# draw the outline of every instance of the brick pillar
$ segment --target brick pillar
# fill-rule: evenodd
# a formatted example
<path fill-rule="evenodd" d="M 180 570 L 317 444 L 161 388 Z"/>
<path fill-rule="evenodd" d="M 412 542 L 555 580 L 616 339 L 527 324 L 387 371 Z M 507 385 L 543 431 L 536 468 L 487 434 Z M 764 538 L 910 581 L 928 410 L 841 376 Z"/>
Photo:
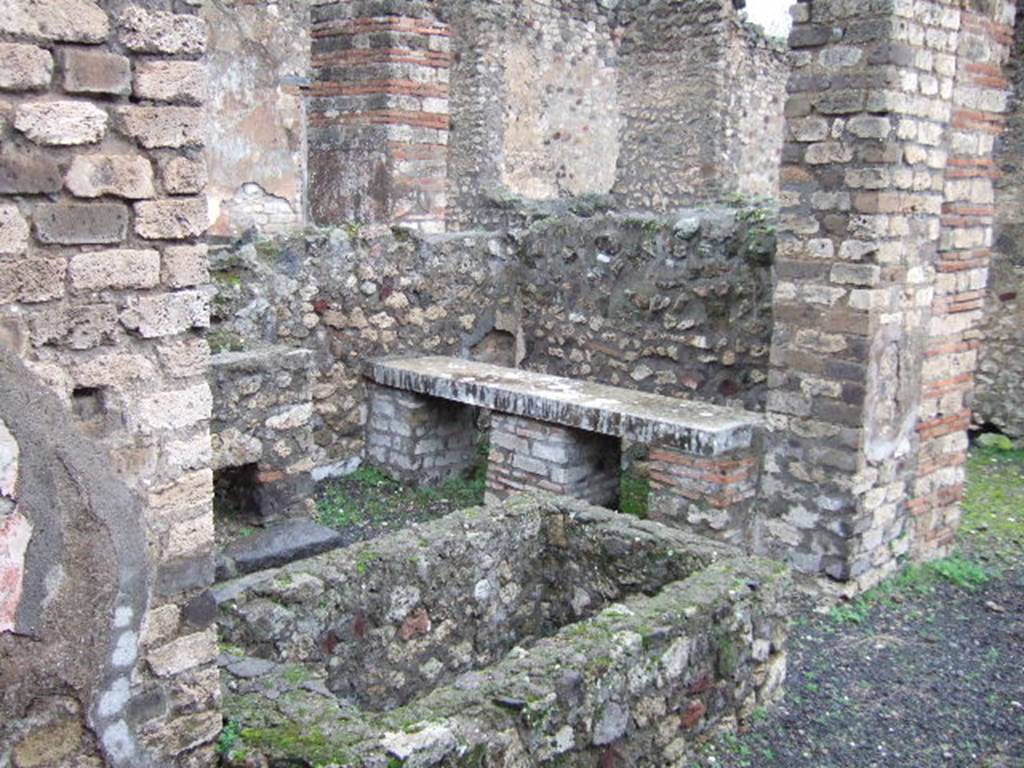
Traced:
<path fill-rule="evenodd" d="M 650 450 L 648 465 L 651 486 L 650 515 L 652 519 L 735 544 L 746 545 L 752 540 L 751 501 L 757 494 L 758 459 L 749 451 L 714 457 L 697 457 L 666 446 Z"/>
<path fill-rule="evenodd" d="M 492 420 L 487 485 L 487 500 L 497 500 L 519 492 L 539 490 L 586 500 L 594 504 L 611 507 L 617 506 L 621 460 L 619 439 L 577 429 L 507 414 L 493 413 Z"/>
<path fill-rule="evenodd" d="M 435 485 L 462 474 L 472 467 L 476 459 L 477 432 L 472 407 L 406 391 L 369 384 L 369 411 L 366 429 L 366 458 L 372 464 L 381 468 L 394 478 L 417 485 Z"/>
<path fill-rule="evenodd" d="M 1010 84 L 1001 71 L 1013 38 L 1014 4 L 999 0 L 962 11 L 957 56 L 948 162 L 945 175 L 942 227 L 923 372 L 918 431 L 919 441 L 917 473 L 910 504 L 913 521 L 912 553 L 917 560 L 940 556 L 950 551 L 959 521 L 967 446 L 967 430 L 971 419 L 969 399 L 974 387 L 992 237 L 995 166 L 991 157 L 995 139 L 1002 129 Z"/>
<path fill-rule="evenodd" d="M 428 232 L 444 231 L 449 121 L 448 92 L 449 68 L 449 28 L 433 12 L 431 3 L 402 0 L 388 3 L 386 14 L 369 0 L 346 0 L 312 7 L 312 60 L 315 76 L 308 108 L 309 176 L 308 198 L 312 219 L 321 226 L 348 222 L 402 224 Z"/>
<path fill-rule="evenodd" d="M 921 363 L 933 290 L 933 265 L 938 242 L 960 16 L 959 5 L 949 0 L 886 4 L 817 0 L 796 4 L 790 41 L 796 63 L 789 82 L 781 200 L 782 211 L 773 303 L 774 321 L 768 411 L 775 430 L 767 452 L 762 483 L 765 515 L 760 532 L 762 548 L 807 572 L 820 573 L 865 587 L 892 571 L 910 544 L 906 500 L 911 484 L 921 383 Z"/>

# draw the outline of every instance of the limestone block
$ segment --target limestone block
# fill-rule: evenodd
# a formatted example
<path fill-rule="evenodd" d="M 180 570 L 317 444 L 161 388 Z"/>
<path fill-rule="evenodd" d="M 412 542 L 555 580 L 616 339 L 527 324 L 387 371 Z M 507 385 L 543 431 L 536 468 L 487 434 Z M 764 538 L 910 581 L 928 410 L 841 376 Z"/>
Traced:
<path fill-rule="evenodd" d="M 38 194 L 58 192 L 62 186 L 62 176 L 57 162 L 43 151 L 28 151 L 17 149 L 10 144 L 0 152 L 0 194 Z"/>
<path fill-rule="evenodd" d="M 202 63 L 189 61 L 145 61 L 136 65 L 134 84 L 134 93 L 137 98 L 198 105 L 205 101 L 207 93 L 207 79 L 205 67 Z"/>
<path fill-rule="evenodd" d="M 146 148 L 167 148 L 200 147 L 205 143 L 205 135 L 203 123 L 203 110 L 192 107 L 152 107 L 133 106 L 121 108 L 118 112 L 120 130 Z"/>
<path fill-rule="evenodd" d="M 168 286 L 174 288 L 180 288 L 209 283 L 208 258 L 208 248 L 204 245 L 171 246 L 164 250 L 162 266 L 162 280 Z"/>
<path fill-rule="evenodd" d="M 77 289 L 86 290 L 141 288 L 152 288 L 160 282 L 160 256 L 156 250 L 117 249 L 78 254 L 71 258 L 69 273 L 72 286 Z"/>
<path fill-rule="evenodd" d="M 214 660 L 218 652 L 215 628 L 185 636 L 150 651 L 146 658 L 154 673 L 161 677 L 172 676 Z"/>
<path fill-rule="evenodd" d="M 140 401 L 136 410 L 137 427 L 142 431 L 173 430 L 187 427 L 210 418 L 212 407 L 212 396 L 208 384 L 204 381 L 184 389 L 174 390 L 147 395 Z"/>
<path fill-rule="evenodd" d="M 129 50 L 151 53 L 182 54 L 199 54 L 205 50 L 206 38 L 205 22 L 197 16 L 177 14 L 154 10 L 148 10 L 134 4 L 124 10 L 118 19 L 120 39 Z"/>
<path fill-rule="evenodd" d="M 0 32 L 66 42 L 98 43 L 106 39 L 109 33 L 109 22 L 106 13 L 92 0 L 5 0 L 0 6 Z"/>
<path fill-rule="evenodd" d="M 201 514 L 189 520 L 173 524 L 169 531 L 166 545 L 161 556 L 166 560 L 170 560 L 198 555 L 205 551 L 209 551 L 214 542 L 214 524 L 211 506 Z M 212 504 L 212 478 L 209 483 L 209 493 Z"/>
<path fill-rule="evenodd" d="M 177 378 L 183 378 L 205 375 L 208 371 L 210 356 L 209 346 L 205 339 L 192 339 L 171 342 L 161 345 L 158 349 L 158 353 L 161 363 L 168 375 Z"/>
<path fill-rule="evenodd" d="M 62 256 L 56 256 L 40 253 L 31 253 L 9 263 L 0 262 L 0 303 L 23 302 L 29 303 L 46 301 L 61 297 L 64 293 L 64 278 L 67 268 L 66 259 Z"/>
<path fill-rule="evenodd" d="M 28 102 L 19 106 L 16 112 L 14 123 L 15 128 L 24 133 L 33 141 L 39 144 L 58 146 L 68 146 L 95 143 L 101 140 L 106 132 L 108 117 L 105 111 L 90 103 L 71 101 Z"/>
<path fill-rule="evenodd" d="M 130 93 L 131 79 L 131 65 L 127 57 L 101 51 L 69 49 L 64 54 L 64 90 L 76 93 L 93 93 L 123 95 Z"/>
<path fill-rule="evenodd" d="M 163 182 L 165 191 L 171 194 L 196 194 L 201 192 L 207 187 L 208 175 L 205 160 L 201 158 L 195 160 L 180 156 L 172 159 L 164 166 L 162 173 Z"/>
<path fill-rule="evenodd" d="M 118 243 L 124 240 L 127 233 L 128 207 L 118 203 L 56 203 L 38 205 L 35 211 L 34 220 L 37 238 L 43 243 L 64 244 L 95 244 Z"/>
<path fill-rule="evenodd" d="M 107 195 L 112 195 L 132 199 L 142 199 L 154 196 L 153 170 L 149 160 L 141 156 L 123 155 L 98 155 L 80 155 L 74 158 L 66 179 L 67 188 L 77 197 L 92 198 Z"/>
<path fill-rule="evenodd" d="M 145 338 L 153 338 L 178 334 L 196 327 L 200 328 L 209 326 L 210 298 L 208 292 L 197 290 L 190 290 L 181 292 L 152 296 L 139 297 L 121 314 L 121 321 L 124 326 L 139 333 Z"/>
<path fill-rule="evenodd" d="M 96 355 L 74 366 L 72 373 L 75 385 L 90 387 L 124 387 L 128 382 L 150 380 L 157 374 L 155 366 L 149 359 L 141 355 L 119 351 Z"/>
<path fill-rule="evenodd" d="M 52 76 L 53 64 L 52 55 L 46 50 L 35 45 L 0 43 L 0 90 L 20 91 L 45 88 L 49 85 Z"/>
<path fill-rule="evenodd" d="M 196 198 L 161 200 L 139 203 L 135 204 L 135 232 L 145 239 L 181 239 L 200 235 L 207 229 L 207 206 L 205 198 Z"/>
<path fill-rule="evenodd" d="M 23 254 L 27 248 L 29 232 L 28 224 L 16 205 L 0 205 L 0 254 Z"/>

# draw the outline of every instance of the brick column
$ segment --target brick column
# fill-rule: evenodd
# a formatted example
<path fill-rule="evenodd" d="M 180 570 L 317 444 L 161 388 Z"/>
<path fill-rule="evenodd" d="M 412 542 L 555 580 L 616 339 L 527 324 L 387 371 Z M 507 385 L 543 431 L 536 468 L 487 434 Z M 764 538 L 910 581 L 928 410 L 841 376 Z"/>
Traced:
<path fill-rule="evenodd" d="M 747 545 L 752 539 L 751 501 L 757 493 L 758 459 L 749 451 L 714 457 L 698 457 L 667 447 L 651 448 L 648 463 L 651 492 L 649 508 L 651 518 L 681 528 L 740 545 Z"/>
<path fill-rule="evenodd" d="M 402 224 L 428 232 L 443 232 L 446 198 L 448 128 L 449 28 L 432 12 L 432 4 L 407 0 L 388 3 L 386 14 L 369 0 L 345 0 L 312 8 L 312 60 L 315 79 L 308 108 L 309 174 L 308 194 L 311 217 L 320 225 L 348 222 Z"/>
<path fill-rule="evenodd" d="M 208 225 L 203 162 L 206 28 L 195 12 L 171 13 L 171 3 L 118 4 L 79 0 L 4 0 L 0 21 L 0 90 L 4 91 L 5 115 L 0 131 L 0 340 L 61 398 L 95 453 L 142 502 L 136 523 L 145 529 L 146 570 L 119 571 L 117 562 L 86 585 L 46 578 L 44 588 L 24 598 L 48 603 L 63 590 L 77 590 L 82 617 L 119 633 L 107 670 L 75 667 L 90 658 L 91 627 L 81 633 L 76 653 L 60 652 L 58 666 L 43 650 L 50 638 L 39 636 L 36 658 L 49 667 L 31 705 L 45 708 L 47 696 L 66 701 L 81 680 L 90 738 L 64 744 L 70 754 L 50 756 L 54 764 L 91 760 L 94 741 L 106 765 L 209 765 L 217 759 L 212 744 L 221 728 L 215 613 L 207 589 L 213 577 L 213 529 L 209 426 L 211 395 L 205 377 L 209 351 L 201 332 L 209 320 L 207 253 L 201 239 Z M 104 577 L 144 590 L 143 610 L 92 601 L 105 590 Z M 78 530 L 118 541 L 131 531 L 110 529 L 91 516 L 74 519 L 64 510 L 67 540 Z M 76 564 L 76 549 L 62 548 L 38 563 L 29 542 L 27 571 Z M 20 713 L 0 710 L 13 735 Z M 38 536 L 57 535 L 53 526 L 39 527 Z"/>
<path fill-rule="evenodd" d="M 922 394 L 917 428 L 919 439 L 917 474 L 910 503 L 913 521 L 912 555 L 919 560 L 943 555 L 950 551 L 959 521 L 967 446 L 967 430 L 971 419 L 969 397 L 973 393 L 992 240 L 994 209 L 993 181 L 997 172 L 991 156 L 995 139 L 1002 129 L 1010 84 L 1001 71 L 1013 38 L 1014 5 L 1000 0 L 986 4 L 976 3 L 962 11 L 953 98 L 952 124 L 944 190 L 945 198 L 935 284 L 922 379 Z"/>
<path fill-rule="evenodd" d="M 487 484 L 487 500 L 498 500 L 520 492 L 539 490 L 586 500 L 596 505 L 617 507 L 621 460 L 619 439 L 594 433 L 508 414 L 494 413 L 492 419 Z"/>
<path fill-rule="evenodd" d="M 888 4 L 848 3 L 838 0 L 798 2 L 790 42 L 796 59 L 786 109 L 787 131 L 782 178 L 782 213 L 773 304 L 774 322 L 768 410 L 775 429 L 766 456 L 762 487 L 766 516 L 761 525 L 762 548 L 807 572 L 820 573 L 865 587 L 894 570 L 909 544 L 906 498 L 911 485 L 921 382 L 921 363 L 933 293 L 933 264 L 938 243 L 960 17 L 959 5 L 949 0 Z"/>
<path fill-rule="evenodd" d="M 476 459 L 477 432 L 472 407 L 440 399 L 369 383 L 369 411 L 366 428 L 366 458 L 372 464 L 381 468 L 394 478 L 417 485 L 435 485 L 464 473 L 472 467 Z"/>

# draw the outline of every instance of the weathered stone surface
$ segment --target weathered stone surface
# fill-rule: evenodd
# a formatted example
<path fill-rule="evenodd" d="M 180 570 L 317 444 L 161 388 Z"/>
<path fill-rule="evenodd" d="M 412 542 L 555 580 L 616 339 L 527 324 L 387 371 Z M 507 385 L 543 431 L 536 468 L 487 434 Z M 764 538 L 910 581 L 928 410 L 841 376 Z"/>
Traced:
<path fill-rule="evenodd" d="M 157 10 L 149 10 L 135 4 L 125 9 L 118 18 L 119 38 L 132 51 L 151 53 L 180 54 L 199 54 L 205 50 L 206 29 L 204 23 L 198 16 L 170 13 Z"/>
<path fill-rule="evenodd" d="M 330 732 L 328 751 L 344 742 L 347 763 L 365 767 L 380 759 L 381 745 L 406 765 L 430 766 L 447 755 L 511 749 L 528 764 L 543 764 L 556 756 L 569 763 L 595 764 L 612 738 L 624 764 L 672 764 L 686 754 L 678 742 L 680 714 L 690 699 L 702 702 L 701 727 L 711 729 L 777 700 L 785 656 L 786 626 L 781 602 L 788 583 L 782 566 L 734 556 L 734 551 L 666 527 L 560 499 L 523 499 L 461 513 L 389 536 L 218 585 L 212 590 L 221 606 L 222 638 L 240 649 L 224 654 L 228 717 L 273 710 L 268 722 L 280 723 L 280 709 L 273 701 L 301 702 L 309 722 L 338 722 L 339 703 L 324 688 L 345 699 L 346 726 Z M 255 654 L 256 646 L 303 668 L 302 682 L 281 687 L 284 668 L 265 672 L 261 678 L 235 677 L 230 668 Z M 289 750 L 256 736 L 244 744 L 249 753 L 287 762 Z M 669 712 L 671 728 L 659 735 L 661 718 L 633 717 L 638 712 Z M 559 579 L 543 581 L 534 563 L 544 561 L 557 570 Z M 525 633 L 535 639 L 526 650 L 511 650 Z M 331 609 L 319 610 L 328 594 Z M 502 562 L 497 573 L 487 562 Z"/>
<path fill-rule="evenodd" d="M 109 33 L 109 22 L 106 14 L 94 0 L 6 0 L 0 8 L 0 31 L 12 34 L 66 42 L 96 43 L 105 40 Z"/>
<path fill-rule="evenodd" d="M 252 535 L 232 540 L 218 556 L 217 577 L 222 580 L 288 564 L 295 561 L 324 553 L 341 545 L 344 541 L 338 532 L 307 519 L 296 519 L 275 524 Z"/>
<path fill-rule="evenodd" d="M 213 661 L 217 655 L 217 641 L 215 628 L 185 636 L 157 648 L 150 650 L 146 658 L 154 673 L 161 677 L 177 675 L 184 671 Z"/>
<path fill-rule="evenodd" d="M 212 400 L 209 386 L 204 382 L 187 388 L 156 393 L 143 397 L 139 403 L 136 415 L 139 427 L 142 431 L 171 430 L 189 426 L 209 418 Z"/>
<path fill-rule="evenodd" d="M 144 199 L 154 196 L 153 169 L 149 160 L 141 156 L 125 155 L 79 155 L 74 158 L 66 178 L 66 187 L 77 197 L 92 198 L 108 195 L 118 196 L 130 199 Z"/>
<path fill-rule="evenodd" d="M 73 288 L 84 290 L 143 288 L 152 288 L 160 283 L 160 254 L 154 250 L 117 249 L 77 254 L 72 257 L 69 268 L 69 276 Z"/>
<path fill-rule="evenodd" d="M 0 150 L 0 194 L 37 194 L 58 192 L 62 186 L 62 177 L 58 163 L 44 150 L 22 149 L 9 145 Z"/>
<path fill-rule="evenodd" d="M 140 99 L 198 105 L 205 101 L 207 93 L 207 78 L 205 65 L 199 62 L 181 61 L 143 61 L 135 67 L 134 87 L 134 95 Z"/>
<path fill-rule="evenodd" d="M 66 146 L 95 143 L 102 139 L 106 132 L 108 117 L 106 111 L 90 103 L 69 101 L 28 102 L 17 107 L 14 123 L 16 129 L 24 133 L 34 142 L 45 145 Z"/>
<path fill-rule="evenodd" d="M 177 334 L 193 328 L 207 327 L 209 323 L 210 301 L 208 292 L 199 290 L 191 290 L 159 295 L 149 295 L 137 298 L 121 315 L 121 321 L 124 326 L 137 332 L 145 338 L 152 338 Z"/>
<path fill-rule="evenodd" d="M 201 157 L 194 159 L 178 156 L 167 162 L 162 171 L 162 178 L 165 191 L 171 194 L 194 194 L 202 192 L 207 185 L 208 175 L 205 159 Z"/>
<path fill-rule="evenodd" d="M 59 244 L 105 244 L 122 242 L 127 234 L 128 210 L 125 205 L 114 203 L 54 203 L 37 205 L 33 216 L 36 236 L 41 242 Z"/>
<path fill-rule="evenodd" d="M 107 52 L 76 49 L 69 49 L 64 52 L 64 90 L 75 93 L 87 93 L 125 95 L 131 92 L 131 65 L 129 59 L 123 56 Z"/>
<path fill-rule="evenodd" d="M 21 91 L 45 88 L 50 84 L 53 68 L 53 60 L 51 54 L 46 50 L 35 45 L 0 43 L 0 90 Z"/>
<path fill-rule="evenodd" d="M 624 389 L 452 358 L 426 357 L 373 362 L 367 367 L 367 375 L 379 384 L 535 419 L 622 437 L 648 444 L 670 442 L 698 455 L 711 455 L 749 446 L 761 420 L 753 413 Z"/>
<path fill-rule="evenodd" d="M 12 204 L 0 205 L 0 254 L 21 254 L 27 249 L 29 232 L 28 224 L 18 207 Z"/>
<path fill-rule="evenodd" d="M 67 267 L 66 259 L 62 256 L 36 252 L 12 260 L 0 261 L 0 303 L 17 302 L 40 302 L 58 298 L 64 294 L 64 277 Z"/>
<path fill-rule="evenodd" d="M 81 722 L 75 718 L 67 718 L 58 722 L 39 727 L 31 731 L 17 743 L 14 749 L 14 767 L 19 768 L 45 768 L 52 765 L 69 765 L 69 760 L 80 754 L 83 731 Z"/>
<path fill-rule="evenodd" d="M 187 107 L 154 107 L 132 106 L 119 109 L 118 114 L 122 131 L 139 142 L 144 148 L 167 148 L 200 147 L 205 143 L 205 134 L 202 109 Z"/>
<path fill-rule="evenodd" d="M 151 201 L 135 204 L 135 232 L 145 239 L 182 239 L 200 235 L 207 229 L 207 207 L 205 198 L 188 198 Z"/>
<path fill-rule="evenodd" d="M 170 246 L 164 249 L 162 263 L 162 279 L 165 285 L 174 288 L 190 287 L 204 284 L 209 282 L 208 260 L 208 248 L 204 245 L 188 245 L 186 246 Z"/>

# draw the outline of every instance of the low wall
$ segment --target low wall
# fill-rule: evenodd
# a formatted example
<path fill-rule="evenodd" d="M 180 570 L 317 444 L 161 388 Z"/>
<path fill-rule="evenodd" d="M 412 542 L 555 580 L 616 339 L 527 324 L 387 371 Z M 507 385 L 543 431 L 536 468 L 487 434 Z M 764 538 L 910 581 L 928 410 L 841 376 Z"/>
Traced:
<path fill-rule="evenodd" d="M 778 697 L 784 676 L 786 623 L 781 599 L 789 583 L 783 565 L 739 557 L 733 549 L 658 525 L 563 499 L 521 497 L 504 505 L 464 511 L 390 536 L 218 586 L 223 636 L 229 642 L 224 675 L 228 717 L 237 720 L 239 754 L 266 756 L 275 764 L 317 765 L 326 758 L 352 766 L 380 765 L 389 758 L 410 765 L 514 766 L 547 761 L 579 767 L 615 757 L 627 764 L 675 764 L 684 759 L 703 733 L 732 728 Z"/>
<path fill-rule="evenodd" d="M 555 205 L 542 208 L 508 207 L 502 213 L 508 226 L 497 232 L 422 237 L 399 231 L 332 229 L 301 236 L 239 245 L 212 253 L 213 278 L 217 287 L 209 339 L 214 351 L 256 349 L 271 344 L 310 349 L 314 357 L 313 410 L 309 420 L 320 468 L 339 465 L 361 453 L 366 410 L 361 368 L 369 359 L 406 354 L 454 355 L 681 397 L 761 409 L 764 402 L 771 328 L 770 291 L 774 237 L 770 212 L 757 208 L 717 207 L 685 210 L 658 217 L 614 213 L 592 207 Z"/>

